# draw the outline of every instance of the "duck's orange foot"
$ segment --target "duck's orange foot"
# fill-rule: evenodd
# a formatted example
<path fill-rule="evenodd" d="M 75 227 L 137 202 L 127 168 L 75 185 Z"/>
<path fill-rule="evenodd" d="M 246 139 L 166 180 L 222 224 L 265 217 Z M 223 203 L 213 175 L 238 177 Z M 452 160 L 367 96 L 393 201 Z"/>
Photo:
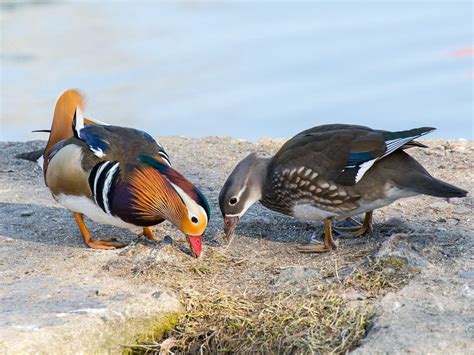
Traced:
<path fill-rule="evenodd" d="M 342 228 L 334 227 L 334 231 L 335 230 L 340 233 L 338 236 L 339 238 L 344 239 L 353 238 L 361 236 L 373 230 L 372 226 L 369 227 L 365 226 L 362 226 L 358 227 L 353 227 L 355 228 L 346 227 Z"/>
<path fill-rule="evenodd" d="M 332 249 L 336 249 L 338 247 L 334 244 L 333 246 L 328 246 L 322 243 L 320 244 L 311 244 L 301 245 L 297 247 L 297 251 L 304 253 L 323 253 L 331 251 Z"/>
<path fill-rule="evenodd" d="M 84 240 L 84 243 L 89 247 L 94 249 L 98 249 L 107 250 L 125 247 L 127 244 L 122 243 L 118 242 L 115 238 L 105 238 L 101 240 L 93 240 L 84 222 L 83 214 L 74 212 L 76 213 L 73 214 Z"/>
<path fill-rule="evenodd" d="M 373 232 L 372 214 L 373 216 L 372 211 L 365 214 L 364 220 L 362 224 L 356 220 L 352 218 L 348 219 L 348 222 L 352 223 L 352 226 L 346 227 L 338 227 L 336 226 L 332 228 L 338 233 L 338 237 L 342 239 L 352 238 L 361 236 L 369 232 Z"/>
<path fill-rule="evenodd" d="M 142 236 L 148 239 L 153 241 L 157 241 L 158 239 L 154 234 L 152 228 L 148 227 L 144 227 L 142 232 L 139 233 L 138 236 Z"/>
<path fill-rule="evenodd" d="M 305 253 L 321 253 L 330 251 L 332 249 L 337 249 L 337 244 L 334 242 L 332 234 L 332 220 L 328 218 L 324 220 L 324 243 L 321 243 L 317 240 L 315 235 L 312 236 L 309 243 L 305 245 L 298 246 L 298 251 Z"/>
<path fill-rule="evenodd" d="M 128 245 L 117 241 L 117 240 L 118 239 L 110 237 L 112 238 L 106 238 L 99 240 L 92 240 L 86 241 L 86 245 L 91 248 L 96 249 L 108 250 L 120 248 L 127 246 Z"/>
<path fill-rule="evenodd" d="M 315 235 L 313 235 L 310 240 L 308 244 L 301 245 L 297 247 L 298 252 L 309 253 L 321 253 L 328 252 L 334 249 L 337 249 L 337 245 L 332 238 L 325 238 L 324 243 L 322 243 L 317 240 Z"/>
<path fill-rule="evenodd" d="M 327 252 L 337 248 L 337 244 L 334 242 L 327 244 L 326 243 L 314 242 L 313 239 L 310 243 L 297 246 L 297 250 L 301 253 L 327 253 Z"/>

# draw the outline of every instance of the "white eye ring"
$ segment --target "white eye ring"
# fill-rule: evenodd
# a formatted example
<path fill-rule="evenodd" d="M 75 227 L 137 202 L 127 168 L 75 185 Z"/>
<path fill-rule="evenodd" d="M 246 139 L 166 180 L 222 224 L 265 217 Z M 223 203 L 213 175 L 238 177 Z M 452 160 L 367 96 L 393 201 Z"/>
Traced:
<path fill-rule="evenodd" d="M 230 197 L 229 204 L 229 205 L 233 205 L 237 204 L 238 200 L 238 198 L 236 197 L 232 197 L 231 199 Z"/>

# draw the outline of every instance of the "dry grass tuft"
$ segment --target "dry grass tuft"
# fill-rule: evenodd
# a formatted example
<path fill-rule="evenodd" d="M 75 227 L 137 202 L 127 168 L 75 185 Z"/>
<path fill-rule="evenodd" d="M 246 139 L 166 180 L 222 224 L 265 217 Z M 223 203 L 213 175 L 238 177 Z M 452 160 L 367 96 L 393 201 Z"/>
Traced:
<path fill-rule="evenodd" d="M 147 352 L 157 352 L 170 350 L 176 353 L 257 352 L 261 353 L 330 352 L 342 353 L 354 347 L 365 332 L 371 315 L 371 307 L 349 307 L 343 298 L 329 291 L 323 296 L 316 294 L 271 295 L 265 294 L 250 296 L 234 296 L 226 294 L 209 294 L 190 298 L 186 305 L 186 312 L 175 329 L 168 334 L 166 340 L 140 347 Z"/>
<path fill-rule="evenodd" d="M 358 270 L 343 282 L 347 286 L 351 286 L 373 297 L 382 295 L 389 291 L 396 290 L 407 284 L 410 279 L 418 270 L 415 269 L 408 266 L 405 260 L 392 257 L 391 258 L 383 259 L 370 263 L 364 268 Z"/>
<path fill-rule="evenodd" d="M 355 348 L 367 332 L 375 304 L 385 293 L 399 289 L 407 283 L 416 271 L 408 266 L 406 260 L 398 258 L 379 259 L 375 257 L 381 241 L 375 238 L 369 243 L 355 240 L 351 245 L 340 247 L 337 252 L 317 257 L 313 255 L 302 255 L 289 249 L 287 245 L 271 244 L 264 240 L 258 241 L 258 248 L 238 249 L 231 253 L 225 248 L 208 248 L 205 258 L 196 260 L 169 246 L 151 251 L 145 248 L 124 252 L 122 261 L 108 266 L 120 274 L 131 274 L 140 282 L 153 282 L 172 289 L 180 296 L 185 310 L 179 318 L 176 326 L 159 339 L 127 348 L 131 353 L 207 353 L 334 353 L 343 354 Z M 309 270 L 307 278 L 291 279 L 295 268 L 303 266 Z"/>
<path fill-rule="evenodd" d="M 240 293 L 222 289 L 222 285 L 204 283 L 202 288 L 181 288 L 185 311 L 179 320 L 177 326 L 165 335 L 164 339 L 131 348 L 133 352 L 144 353 L 218 353 L 248 353 L 252 352 L 263 353 L 346 353 L 357 346 L 358 342 L 364 337 L 370 322 L 376 298 L 389 291 L 398 289 L 407 283 L 413 273 L 404 263 L 392 260 L 388 261 L 379 260 L 375 262 L 360 262 L 353 273 L 341 278 L 337 275 L 326 275 L 325 280 L 314 280 L 306 285 L 305 291 L 290 292 L 286 289 L 273 289 L 263 288 L 258 292 Z M 205 281 L 217 271 L 209 265 L 199 264 L 193 271 Z M 348 296 L 352 293 L 358 294 L 356 298 Z"/>

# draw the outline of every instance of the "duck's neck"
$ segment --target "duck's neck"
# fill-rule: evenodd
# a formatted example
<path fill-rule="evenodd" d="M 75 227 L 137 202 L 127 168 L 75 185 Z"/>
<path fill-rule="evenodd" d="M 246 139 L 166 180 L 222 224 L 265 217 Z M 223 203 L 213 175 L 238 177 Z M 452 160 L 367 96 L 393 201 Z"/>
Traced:
<path fill-rule="evenodd" d="M 263 195 L 267 177 L 269 165 L 270 165 L 271 157 L 258 157 L 252 167 L 253 171 L 251 175 L 252 181 L 251 180 L 252 192 L 257 196 L 259 201 Z"/>

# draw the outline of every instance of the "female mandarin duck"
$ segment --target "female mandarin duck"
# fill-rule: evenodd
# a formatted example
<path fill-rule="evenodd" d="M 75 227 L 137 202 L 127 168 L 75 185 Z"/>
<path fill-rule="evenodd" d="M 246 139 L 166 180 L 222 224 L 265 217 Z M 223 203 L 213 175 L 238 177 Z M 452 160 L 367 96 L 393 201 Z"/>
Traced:
<path fill-rule="evenodd" d="M 89 247 L 99 249 L 112 249 L 124 246 L 113 239 L 101 240 L 93 240 L 83 220 L 83 214 L 98 222 L 127 228 L 139 226 L 144 228 L 142 235 L 153 240 L 157 240 L 150 227 L 168 220 L 185 234 L 194 257 L 200 256 L 202 245 L 201 236 L 206 228 L 210 214 L 209 206 L 203 194 L 190 182 L 172 167 L 168 156 L 163 147 L 148 134 L 139 130 L 102 124 L 82 117 L 83 97 L 76 90 L 68 90 L 61 95 L 56 104 L 51 131 L 47 145 L 39 162 L 43 169 L 45 182 L 56 200 L 72 211 L 85 242 Z"/>
<path fill-rule="evenodd" d="M 303 220 L 324 220 L 324 244 L 317 244 L 312 242 L 299 248 L 301 252 L 323 252 L 336 247 L 332 234 L 332 220 L 349 218 L 365 212 L 364 224 L 350 228 L 353 236 L 359 236 L 372 228 L 372 211 L 387 205 L 400 198 L 423 194 L 446 198 L 466 196 L 467 192 L 433 177 L 415 160 L 403 150 L 415 146 L 426 147 L 413 140 L 430 132 L 435 128 L 420 128 L 397 132 L 388 132 L 355 125 L 335 124 L 315 127 L 301 132 L 284 144 L 274 157 L 260 157 L 255 154 L 250 154 L 237 165 L 228 178 L 220 192 L 219 201 L 221 211 L 224 217 L 224 228 L 226 239 L 230 241 L 239 220 L 251 205 L 259 200 L 266 208 Z"/>

